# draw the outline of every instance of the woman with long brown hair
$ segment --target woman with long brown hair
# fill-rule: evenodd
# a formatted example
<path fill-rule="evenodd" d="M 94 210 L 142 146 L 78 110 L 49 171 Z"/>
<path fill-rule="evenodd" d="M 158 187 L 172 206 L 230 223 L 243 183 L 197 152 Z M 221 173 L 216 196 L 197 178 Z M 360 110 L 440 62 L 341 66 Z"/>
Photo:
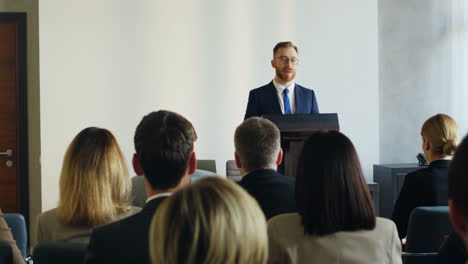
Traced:
<path fill-rule="evenodd" d="M 342 264 L 383 263 L 401 263 L 401 248 L 394 223 L 390 220 L 376 217 L 370 193 L 366 184 L 358 157 L 352 142 L 344 135 L 339 132 L 333 131 L 315 133 L 305 143 L 299 162 L 298 172 L 296 178 L 296 202 L 299 213 L 285 214 L 274 217 L 268 223 L 268 231 L 270 243 L 270 263 L 338 263 Z"/>

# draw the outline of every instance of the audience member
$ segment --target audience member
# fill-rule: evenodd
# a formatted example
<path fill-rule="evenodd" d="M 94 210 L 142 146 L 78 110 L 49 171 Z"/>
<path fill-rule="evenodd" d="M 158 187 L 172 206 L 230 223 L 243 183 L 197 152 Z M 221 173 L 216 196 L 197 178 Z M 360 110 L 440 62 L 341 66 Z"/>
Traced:
<path fill-rule="evenodd" d="M 346 264 L 379 263 L 401 263 L 401 247 L 394 223 L 387 219 L 376 217 L 370 194 L 367 187 L 356 151 L 351 141 L 339 131 L 315 133 L 306 141 L 300 158 L 296 183 L 296 200 L 298 213 L 280 215 L 273 218 L 268 222 L 268 231 L 270 242 L 270 263 L 337 263 Z"/>
<path fill-rule="evenodd" d="M 9 244 L 12 249 L 13 261 L 14 264 L 23 264 L 25 263 L 13 237 L 11 231 L 6 222 L 3 216 L 1 209 L 0 210 L 0 242 L 4 242 Z"/>
<path fill-rule="evenodd" d="M 137 127 L 135 132 L 134 141 L 136 153 L 133 158 L 133 167 L 137 175 L 144 175 L 146 192 L 149 196 L 142 211 L 132 216 L 112 224 L 94 229 L 85 259 L 85 263 L 97 263 L 101 264 L 108 263 L 116 264 L 125 263 L 149 263 L 148 242 L 148 236 L 151 220 L 158 207 L 165 198 L 180 188 L 190 183 L 190 176 L 196 169 L 196 159 L 193 147 L 194 138 L 193 127 L 191 123 L 183 117 L 175 113 L 161 110 L 157 112 L 153 112 L 145 116 Z"/>
<path fill-rule="evenodd" d="M 38 215 L 37 243 L 54 241 L 88 243 L 92 228 L 112 222 L 129 216 L 141 210 L 140 208 L 129 206 L 128 196 L 130 187 L 128 169 L 123 155 L 114 136 L 108 130 L 94 127 L 90 127 L 83 130 L 73 139 L 66 152 L 63 162 L 60 178 L 60 197 L 58 207 Z"/>
<path fill-rule="evenodd" d="M 266 119 L 258 117 L 252 117 L 247 119 L 240 125 L 236 129 L 234 138 L 235 144 L 235 160 L 242 176 L 240 184 L 245 189 L 257 200 L 267 219 L 279 214 L 292 212 L 296 212 L 294 197 L 294 183 L 292 178 L 283 175 L 277 172 L 277 167 L 281 162 L 283 153 L 280 144 L 280 133 L 278 128 L 270 121 Z"/>
<path fill-rule="evenodd" d="M 266 223 L 263 214 L 255 200 L 246 192 L 233 182 L 216 177 L 207 177 L 178 192 L 164 202 L 153 219 L 150 234 L 150 250 L 151 260 L 153 264 L 163 263 L 168 264 L 213 264 L 217 263 L 232 264 L 254 263 L 259 264 L 266 263 L 268 256 L 268 240 L 266 230 Z"/>
<path fill-rule="evenodd" d="M 461 144 L 457 151 L 449 169 L 448 180 L 449 214 L 453 229 L 457 233 L 451 235 L 443 246 L 439 254 L 439 263 L 444 263 L 463 264 L 468 262 L 468 256 L 467 252 L 468 246 L 468 137 L 466 137 Z"/>
<path fill-rule="evenodd" d="M 422 206 L 446 206 L 448 203 L 448 171 L 451 157 L 455 153 L 458 141 L 458 131 L 456 123 L 451 117 L 443 114 L 438 114 L 428 119 L 423 125 L 421 130 L 422 142 L 422 148 L 429 166 L 425 168 L 407 174 L 402 187 L 398 198 L 395 204 L 392 216 L 393 221 L 396 223 L 400 239 L 406 237 L 409 218 L 412 210 L 417 207 Z"/>

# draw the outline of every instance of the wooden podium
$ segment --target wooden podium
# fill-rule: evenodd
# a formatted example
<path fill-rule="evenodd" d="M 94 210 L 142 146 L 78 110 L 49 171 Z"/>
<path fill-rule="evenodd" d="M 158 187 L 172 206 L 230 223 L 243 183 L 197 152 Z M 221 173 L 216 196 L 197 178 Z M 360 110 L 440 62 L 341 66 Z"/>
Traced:
<path fill-rule="evenodd" d="M 327 130 L 339 131 L 338 115 L 335 112 L 330 114 L 309 114 L 287 115 L 264 115 L 263 117 L 275 123 L 281 132 L 281 146 L 283 149 L 283 161 L 278 170 L 284 174 L 295 178 L 296 176 L 298 161 L 305 139 L 316 131 Z"/>

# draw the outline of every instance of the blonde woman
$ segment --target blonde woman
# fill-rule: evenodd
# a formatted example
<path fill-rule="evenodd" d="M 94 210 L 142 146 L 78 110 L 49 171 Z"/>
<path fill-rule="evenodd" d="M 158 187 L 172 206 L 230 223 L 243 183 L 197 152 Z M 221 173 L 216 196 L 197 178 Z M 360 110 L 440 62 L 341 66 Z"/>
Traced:
<path fill-rule="evenodd" d="M 139 207 L 132 207 L 128 205 L 128 194 L 130 186 L 128 171 L 124 158 L 115 138 L 108 130 L 94 127 L 90 127 L 81 131 L 73 140 L 66 151 L 60 177 L 60 200 L 57 208 L 42 213 L 38 218 L 38 224 L 37 243 L 51 241 L 88 243 L 92 228 L 118 220 L 140 211 Z"/>
<path fill-rule="evenodd" d="M 150 255 L 152 264 L 160 263 L 173 264 L 181 263 L 188 264 L 239 264 L 248 263 L 263 264 L 267 262 L 268 254 L 268 242 L 265 217 L 255 200 L 245 191 L 235 183 L 216 177 L 207 177 L 183 189 L 164 201 L 153 218 L 150 233 Z"/>
<path fill-rule="evenodd" d="M 456 150 L 459 138 L 457 124 L 450 116 L 443 114 L 438 114 L 428 119 L 423 125 L 421 130 L 422 142 L 422 148 L 429 166 L 408 174 L 405 178 L 404 183 L 394 207 L 392 218 L 397 226 L 400 238 L 403 239 L 407 233 L 407 227 L 410 214 L 413 209 L 420 206 L 448 206 L 448 172 L 450 161 Z"/>

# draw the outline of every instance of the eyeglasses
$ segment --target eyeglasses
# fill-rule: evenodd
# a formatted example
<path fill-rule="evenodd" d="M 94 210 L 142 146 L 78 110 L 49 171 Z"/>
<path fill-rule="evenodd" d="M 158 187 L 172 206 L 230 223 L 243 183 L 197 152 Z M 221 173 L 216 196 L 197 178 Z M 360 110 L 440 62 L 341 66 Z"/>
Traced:
<path fill-rule="evenodd" d="M 288 64 L 290 62 L 294 65 L 298 64 L 298 58 L 289 58 L 285 56 L 280 56 L 282 57 L 277 57 L 273 59 L 279 59 L 281 63 L 286 64 Z"/>

